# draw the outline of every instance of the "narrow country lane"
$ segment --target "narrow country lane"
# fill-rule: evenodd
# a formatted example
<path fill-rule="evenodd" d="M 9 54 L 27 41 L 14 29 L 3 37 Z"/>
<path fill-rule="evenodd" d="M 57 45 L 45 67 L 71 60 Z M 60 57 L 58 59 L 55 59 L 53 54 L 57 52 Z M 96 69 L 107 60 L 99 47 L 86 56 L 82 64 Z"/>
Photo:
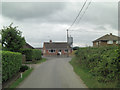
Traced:
<path fill-rule="evenodd" d="M 46 62 L 43 63 L 35 66 L 34 68 L 35 68 L 33 72 L 20 84 L 18 88 L 86 88 L 86 87 L 81 80 L 74 72 L 72 67 L 69 63 L 69 60 L 70 62 L 71 58 L 62 58 L 48 57 Z"/>

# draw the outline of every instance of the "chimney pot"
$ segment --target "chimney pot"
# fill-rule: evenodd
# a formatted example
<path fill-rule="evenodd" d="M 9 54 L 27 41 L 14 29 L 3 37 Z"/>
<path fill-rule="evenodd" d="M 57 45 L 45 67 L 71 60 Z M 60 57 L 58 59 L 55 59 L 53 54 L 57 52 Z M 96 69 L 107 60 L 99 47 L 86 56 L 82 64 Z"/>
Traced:
<path fill-rule="evenodd" d="M 52 42 L 52 40 L 49 41 Z"/>

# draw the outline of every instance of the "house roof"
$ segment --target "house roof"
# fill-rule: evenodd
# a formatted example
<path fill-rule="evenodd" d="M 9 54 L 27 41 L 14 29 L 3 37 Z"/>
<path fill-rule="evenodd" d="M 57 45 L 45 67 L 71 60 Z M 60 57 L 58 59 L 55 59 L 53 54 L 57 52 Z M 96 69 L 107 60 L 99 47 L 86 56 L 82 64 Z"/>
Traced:
<path fill-rule="evenodd" d="M 70 45 L 66 42 L 44 42 L 44 45 L 46 49 L 65 49 L 69 47 L 70 49 Z"/>
<path fill-rule="evenodd" d="M 31 45 L 27 43 L 22 47 L 25 48 L 29 48 L 33 49 L 35 48 L 31 46 Z"/>
<path fill-rule="evenodd" d="M 42 49 L 44 48 L 38 47 L 34 48 L 37 49 Z"/>
<path fill-rule="evenodd" d="M 116 41 L 120 40 L 120 37 L 113 35 L 112 34 L 112 33 L 108 34 L 107 34 L 93 41 L 93 42 L 100 41 L 106 41 L 111 40 Z"/>

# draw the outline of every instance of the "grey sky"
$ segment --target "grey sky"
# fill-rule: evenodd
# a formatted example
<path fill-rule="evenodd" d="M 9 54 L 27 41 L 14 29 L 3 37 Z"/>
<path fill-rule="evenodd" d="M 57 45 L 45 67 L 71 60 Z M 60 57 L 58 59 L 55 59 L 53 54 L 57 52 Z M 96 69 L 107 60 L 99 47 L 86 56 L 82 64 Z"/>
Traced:
<path fill-rule="evenodd" d="M 26 41 L 35 47 L 41 47 L 43 43 L 43 42 L 48 41 L 51 39 L 54 41 L 66 41 L 66 30 L 71 24 L 75 18 L 83 4 L 83 2 L 15 2 L 5 2 L 3 3 L 2 4 L 2 16 L 3 22 L 2 20 L 2 25 L 7 26 L 12 22 L 13 22 L 15 26 L 19 26 L 19 31 L 20 29 L 23 33 L 24 38 L 25 36 Z M 118 20 L 118 13 L 117 8 L 118 10 L 117 2 L 92 2 L 81 21 L 76 23 L 71 29 L 76 31 L 72 31 L 68 33 L 72 36 L 73 36 L 74 40 L 74 46 L 77 45 L 81 46 L 92 45 L 92 41 L 99 37 L 108 33 L 112 33 L 116 35 L 118 34 L 117 24 Z M 0 26 L 1 29 L 3 27 L 1 26 Z"/>

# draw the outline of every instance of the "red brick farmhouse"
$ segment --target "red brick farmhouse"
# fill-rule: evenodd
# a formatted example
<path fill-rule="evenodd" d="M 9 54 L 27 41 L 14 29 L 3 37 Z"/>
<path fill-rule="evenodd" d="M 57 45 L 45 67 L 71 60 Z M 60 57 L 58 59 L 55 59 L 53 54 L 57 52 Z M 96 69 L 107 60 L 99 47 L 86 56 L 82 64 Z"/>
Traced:
<path fill-rule="evenodd" d="M 59 54 L 62 55 L 70 55 L 72 53 L 72 49 L 68 43 L 66 42 L 52 42 L 50 39 L 50 42 L 44 42 L 43 47 L 43 55 L 46 56 L 54 56 Z"/>

